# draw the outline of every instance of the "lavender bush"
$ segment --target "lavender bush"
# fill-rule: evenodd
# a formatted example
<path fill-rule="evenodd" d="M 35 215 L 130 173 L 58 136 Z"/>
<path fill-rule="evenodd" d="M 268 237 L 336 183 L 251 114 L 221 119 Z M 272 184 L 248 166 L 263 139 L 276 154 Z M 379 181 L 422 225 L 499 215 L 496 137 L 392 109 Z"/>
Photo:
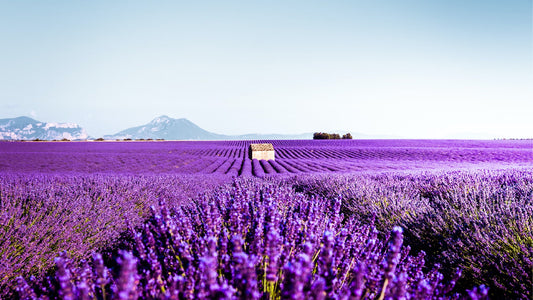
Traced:
<path fill-rule="evenodd" d="M 322 176 L 296 177 L 290 180 L 297 190 L 313 195 L 320 195 L 324 197 L 341 197 L 345 204 L 346 212 L 362 220 L 375 219 L 376 225 L 380 230 L 387 231 L 398 225 L 405 228 L 407 241 L 414 249 L 427 251 L 429 261 L 442 263 L 447 270 L 452 270 L 454 266 L 460 266 L 463 270 L 464 275 L 458 285 L 465 288 L 471 288 L 476 285 L 483 284 L 491 287 L 491 294 L 496 298 L 531 298 L 533 282 L 531 270 L 533 270 L 533 219 L 533 170 L 507 170 L 502 171 L 450 172 L 438 174 L 389 174 L 358 176 Z"/>
<path fill-rule="evenodd" d="M 0 179 L 0 250 L 0 290 L 9 290 L 15 278 L 19 275 L 40 277 L 54 265 L 54 259 L 60 251 L 66 251 L 69 257 L 77 260 L 88 257 L 90 253 L 112 245 L 127 228 L 127 220 L 132 225 L 140 225 L 150 214 L 149 206 L 157 205 L 159 200 L 172 199 L 173 206 L 179 206 L 198 193 L 198 189 L 203 190 L 223 183 L 219 177 L 139 176 L 86 175 L 73 177 L 50 175 L 30 175 L 4 174 Z"/>
<path fill-rule="evenodd" d="M 461 273 L 456 271 L 450 280 L 443 281 L 443 276 L 436 268 L 424 273 L 424 252 L 411 256 L 409 247 L 403 245 L 403 229 L 395 226 L 390 236 L 380 239 L 374 226 L 361 224 L 353 218 L 345 218 L 341 212 L 341 199 L 309 198 L 288 188 L 264 181 L 244 179 L 195 200 L 193 204 L 171 211 L 165 204 L 154 210 L 151 219 L 139 228 L 131 230 L 131 242 L 129 248 L 117 252 L 117 260 L 111 260 L 108 266 L 104 266 L 100 254 L 93 255 L 92 266 L 84 262 L 76 266 L 63 255 L 56 259 L 56 275 L 41 281 L 18 279 L 18 293 L 21 298 L 45 298 L 59 295 L 64 298 L 107 299 L 349 299 L 399 299 L 458 298 L 462 295 L 453 292 L 455 282 Z M 483 287 L 465 291 L 462 296 L 474 299 L 485 299 L 487 290 Z"/>
<path fill-rule="evenodd" d="M 0 295 L 4 298 L 80 298 L 85 299 L 142 298 L 336 298 L 340 299 L 409 298 L 487 298 L 531 298 L 533 249 L 532 224 L 532 141 L 482 141 L 338 140 L 334 141 L 274 141 L 58 143 L 0 142 L 0 244 Z M 276 161 L 250 161 L 247 151 L 249 143 L 272 142 L 276 151 Z M 233 185 L 211 190 L 238 177 Z M 410 256 L 403 242 L 411 246 L 416 255 Z M 436 173 L 447 170 L 469 170 L 458 172 Z M 202 197 L 195 196 L 203 191 L 210 191 Z"/>

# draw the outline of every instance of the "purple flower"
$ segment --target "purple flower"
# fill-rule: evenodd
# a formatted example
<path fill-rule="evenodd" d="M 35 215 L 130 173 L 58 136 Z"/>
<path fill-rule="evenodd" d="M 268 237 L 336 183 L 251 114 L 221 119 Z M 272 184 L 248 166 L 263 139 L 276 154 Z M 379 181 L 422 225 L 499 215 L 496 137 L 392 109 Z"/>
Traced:
<path fill-rule="evenodd" d="M 116 260 L 120 266 L 120 273 L 116 283 L 116 288 L 115 292 L 118 299 L 123 300 L 130 300 L 137 299 L 138 295 L 137 285 L 138 281 L 137 277 L 138 277 L 136 266 L 137 260 L 130 252 L 126 251 L 120 251 L 120 257 Z"/>
<path fill-rule="evenodd" d="M 279 269 L 278 266 L 278 259 L 280 255 L 279 250 L 279 243 L 281 239 L 276 229 L 272 228 L 267 234 L 266 239 L 266 247 L 267 265 L 266 270 L 265 279 L 270 282 L 276 282 L 278 278 L 277 274 Z"/>
<path fill-rule="evenodd" d="M 478 286 L 480 287 L 476 287 L 471 290 L 467 290 L 468 295 L 471 300 L 485 300 L 489 299 L 488 294 L 488 290 L 489 290 L 486 286 L 482 285 Z"/>
<path fill-rule="evenodd" d="M 395 226 L 392 231 L 391 239 L 389 242 L 389 247 L 386 260 L 385 268 L 384 270 L 386 278 L 391 279 L 398 264 L 400 259 L 400 255 L 401 247 L 403 243 L 403 230 L 400 226 Z"/>
<path fill-rule="evenodd" d="M 31 288 L 23 277 L 19 276 L 18 278 L 17 276 L 17 286 L 16 291 L 17 291 L 20 298 L 21 299 L 36 299 L 37 297 L 35 293 L 32 288 Z"/>
<path fill-rule="evenodd" d="M 57 269 L 56 276 L 59 283 L 60 288 L 59 293 L 62 298 L 66 300 L 75 299 L 74 289 L 73 285 L 71 281 L 71 274 L 66 262 L 66 255 L 64 251 L 59 257 L 55 258 L 55 261 Z"/>

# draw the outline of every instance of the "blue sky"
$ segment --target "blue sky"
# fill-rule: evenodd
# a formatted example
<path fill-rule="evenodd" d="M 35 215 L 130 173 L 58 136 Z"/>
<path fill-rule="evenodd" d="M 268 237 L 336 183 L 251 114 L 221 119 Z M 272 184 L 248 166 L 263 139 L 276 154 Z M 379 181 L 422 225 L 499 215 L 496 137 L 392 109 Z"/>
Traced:
<path fill-rule="evenodd" d="M 28 115 L 42 121 L 77 122 L 95 137 L 145 123 L 162 114 L 176 118 L 185 117 L 207 130 L 222 134 L 267 133 L 294 133 L 343 130 L 374 135 L 388 135 L 413 138 L 533 137 L 533 12 L 531 0 L 494 1 L 426 1 L 182 1 L 0 1 L 0 118 Z"/>

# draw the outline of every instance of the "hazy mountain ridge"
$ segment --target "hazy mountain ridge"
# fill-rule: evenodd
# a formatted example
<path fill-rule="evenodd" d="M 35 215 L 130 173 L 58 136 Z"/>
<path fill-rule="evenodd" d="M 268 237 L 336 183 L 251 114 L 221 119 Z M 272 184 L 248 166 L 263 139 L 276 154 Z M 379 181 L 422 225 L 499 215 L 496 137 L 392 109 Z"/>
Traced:
<path fill-rule="evenodd" d="M 111 135 L 104 135 L 104 139 L 112 140 L 115 139 L 154 139 L 177 140 L 241 140 L 264 139 L 308 139 L 312 138 L 312 133 L 308 133 L 296 135 L 272 134 L 256 134 L 234 135 L 228 135 L 213 133 L 205 130 L 185 118 L 174 119 L 164 115 L 154 119 L 147 124 L 126 129 L 115 134 Z"/>
<path fill-rule="evenodd" d="M 112 135 L 104 135 L 103 139 L 154 139 L 177 140 L 217 140 L 226 139 L 227 136 L 209 132 L 201 128 L 188 120 L 184 118 L 174 119 L 167 116 L 161 116 L 154 119 L 147 124 L 126 129 Z"/>
<path fill-rule="evenodd" d="M 42 140 L 59 140 L 63 139 L 74 140 L 85 140 L 89 137 L 86 131 L 77 124 L 73 123 L 40 122 L 31 118 L 22 116 L 23 117 L 0 119 L 0 140 L 33 140 L 37 139 Z"/>
<path fill-rule="evenodd" d="M 176 119 L 163 115 L 152 120 L 146 124 L 129 128 L 121 131 L 117 133 L 103 136 L 104 140 L 143 139 L 186 140 L 281 140 L 312 139 L 314 134 L 310 132 L 299 134 L 260 134 L 256 133 L 239 135 L 228 135 L 213 133 L 203 129 L 192 122 L 185 118 Z M 41 122 L 28 117 L 19 117 L 15 118 L 0 119 L 0 140 L 60 140 L 64 139 L 73 140 L 81 140 L 92 139 L 87 133 L 85 129 L 74 123 L 63 123 Z M 392 138 L 387 136 L 375 136 L 356 133 L 352 133 L 353 138 L 358 139 L 381 138 Z M 348 133 L 345 131 L 336 132 L 342 134 Z"/>

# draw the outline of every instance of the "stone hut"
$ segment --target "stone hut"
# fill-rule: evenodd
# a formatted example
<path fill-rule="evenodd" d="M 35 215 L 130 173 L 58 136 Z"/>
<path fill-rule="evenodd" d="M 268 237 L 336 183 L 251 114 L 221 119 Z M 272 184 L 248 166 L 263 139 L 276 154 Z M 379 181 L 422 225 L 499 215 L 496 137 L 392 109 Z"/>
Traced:
<path fill-rule="evenodd" d="M 270 143 L 264 143 L 260 144 L 250 144 L 249 149 L 249 153 L 250 159 L 267 160 L 275 160 L 275 152 L 272 144 Z"/>

